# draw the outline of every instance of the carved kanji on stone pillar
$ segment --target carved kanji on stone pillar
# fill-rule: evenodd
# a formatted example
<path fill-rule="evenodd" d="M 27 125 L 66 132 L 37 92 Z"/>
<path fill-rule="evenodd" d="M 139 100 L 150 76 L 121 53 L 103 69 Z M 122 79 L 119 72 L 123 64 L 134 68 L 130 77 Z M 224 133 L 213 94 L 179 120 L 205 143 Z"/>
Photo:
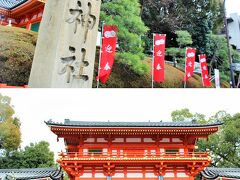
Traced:
<path fill-rule="evenodd" d="M 69 0 L 63 1 L 55 0 L 47 1 L 47 2 L 41 24 L 40 31 L 31 72 L 29 84 L 30 87 L 56 87 L 77 88 L 81 87 L 86 88 L 91 88 L 92 86 L 95 57 L 96 46 L 101 0 Z"/>

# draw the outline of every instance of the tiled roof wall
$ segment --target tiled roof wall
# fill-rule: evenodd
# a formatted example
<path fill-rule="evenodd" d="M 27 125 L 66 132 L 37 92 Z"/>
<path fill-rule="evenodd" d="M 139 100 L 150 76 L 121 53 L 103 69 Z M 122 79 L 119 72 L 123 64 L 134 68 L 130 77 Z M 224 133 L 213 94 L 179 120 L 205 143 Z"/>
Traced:
<path fill-rule="evenodd" d="M 3 179 L 7 176 L 13 176 L 18 180 L 18 179 L 25 180 L 42 178 L 46 178 L 50 177 L 52 179 L 60 179 L 63 173 L 61 170 L 59 170 L 52 168 L 33 168 L 31 169 L 0 169 L 0 179 L 3 178 Z"/>
<path fill-rule="evenodd" d="M 221 168 L 209 167 L 207 168 L 203 171 L 201 172 L 202 176 L 204 176 L 206 178 L 215 178 L 219 177 L 232 178 L 240 179 L 240 168 Z"/>
<path fill-rule="evenodd" d="M 21 4 L 27 1 L 28 0 L 0 0 L 0 8 L 8 9 L 12 9 Z"/>

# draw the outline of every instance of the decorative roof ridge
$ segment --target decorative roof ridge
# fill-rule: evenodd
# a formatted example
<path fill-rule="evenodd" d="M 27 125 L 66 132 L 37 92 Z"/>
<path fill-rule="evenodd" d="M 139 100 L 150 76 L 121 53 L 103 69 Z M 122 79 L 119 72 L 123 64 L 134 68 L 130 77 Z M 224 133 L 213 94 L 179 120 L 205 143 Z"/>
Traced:
<path fill-rule="evenodd" d="M 43 121 L 49 126 L 69 126 L 88 127 L 186 127 L 202 127 L 215 126 L 219 126 L 223 124 L 223 123 L 219 121 L 214 121 L 216 122 L 202 124 L 194 122 L 194 121 L 189 122 L 189 121 L 174 122 L 166 121 L 165 122 L 159 121 L 158 122 L 154 121 L 145 121 L 141 122 L 131 121 L 72 121 L 68 119 L 65 119 L 64 123 L 60 122 L 55 122 L 51 119 L 47 121 Z"/>
<path fill-rule="evenodd" d="M 21 169 L 0 169 L 0 179 L 3 177 L 11 175 L 17 176 L 16 177 L 17 180 L 32 179 L 46 178 L 47 177 L 53 180 L 56 180 L 63 176 L 63 173 L 62 168 L 25 168 Z"/>
<path fill-rule="evenodd" d="M 226 168 L 210 167 L 206 167 L 202 172 L 201 170 L 201 175 L 206 178 L 211 179 L 217 179 L 215 178 L 220 177 L 233 178 L 240 179 L 240 168 Z"/>
<path fill-rule="evenodd" d="M 19 168 L 15 168 L 11 169 L 0 169 L 0 172 L 12 171 L 11 172 L 15 171 L 19 172 L 20 171 L 32 171 L 30 172 L 35 171 L 42 170 L 42 171 L 46 170 L 47 171 L 57 171 L 60 169 L 54 168 L 25 168 L 17 169 Z"/>
<path fill-rule="evenodd" d="M 212 167 L 208 167 L 205 169 L 219 171 L 223 171 L 224 170 L 226 172 L 236 172 L 234 171 L 240 172 L 240 168 L 224 168 Z"/>

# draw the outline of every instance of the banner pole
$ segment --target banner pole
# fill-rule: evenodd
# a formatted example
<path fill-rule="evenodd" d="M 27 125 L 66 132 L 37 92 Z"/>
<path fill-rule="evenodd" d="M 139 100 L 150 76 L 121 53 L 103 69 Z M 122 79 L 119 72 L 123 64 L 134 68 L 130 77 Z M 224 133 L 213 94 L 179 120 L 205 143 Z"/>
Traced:
<path fill-rule="evenodd" d="M 154 88 L 154 43 L 155 33 L 153 33 L 153 41 L 152 54 L 152 88 Z"/>
<path fill-rule="evenodd" d="M 98 74 L 97 83 L 97 88 L 99 88 L 100 80 L 99 79 L 100 65 L 101 58 L 102 52 L 102 43 L 103 39 L 102 41 L 103 37 L 103 33 L 104 25 L 105 25 L 104 20 L 102 24 L 101 34 L 100 43 L 99 58 Z"/>
<path fill-rule="evenodd" d="M 187 54 L 187 48 L 186 46 L 185 57 L 185 67 L 184 80 L 184 88 L 186 88 L 186 68 Z"/>
<path fill-rule="evenodd" d="M 202 71 L 203 71 L 200 58 L 201 55 L 198 55 L 200 64 L 201 70 L 202 83 L 203 89 L 205 87 L 204 84 L 203 76 L 203 72 Z"/>

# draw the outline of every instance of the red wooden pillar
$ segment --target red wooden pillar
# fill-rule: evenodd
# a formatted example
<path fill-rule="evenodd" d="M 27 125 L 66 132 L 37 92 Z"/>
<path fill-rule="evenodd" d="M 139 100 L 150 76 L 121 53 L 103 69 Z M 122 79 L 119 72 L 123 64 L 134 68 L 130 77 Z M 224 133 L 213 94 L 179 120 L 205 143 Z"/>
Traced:
<path fill-rule="evenodd" d="M 29 14 L 27 14 L 26 17 L 28 20 L 27 25 L 26 23 L 26 28 L 27 30 L 31 30 L 31 25 L 32 25 L 31 21 L 31 17 L 33 17 Z"/>
<path fill-rule="evenodd" d="M 32 26 L 31 22 L 28 22 L 26 26 L 27 31 L 28 30 L 31 30 L 31 24 Z"/>

